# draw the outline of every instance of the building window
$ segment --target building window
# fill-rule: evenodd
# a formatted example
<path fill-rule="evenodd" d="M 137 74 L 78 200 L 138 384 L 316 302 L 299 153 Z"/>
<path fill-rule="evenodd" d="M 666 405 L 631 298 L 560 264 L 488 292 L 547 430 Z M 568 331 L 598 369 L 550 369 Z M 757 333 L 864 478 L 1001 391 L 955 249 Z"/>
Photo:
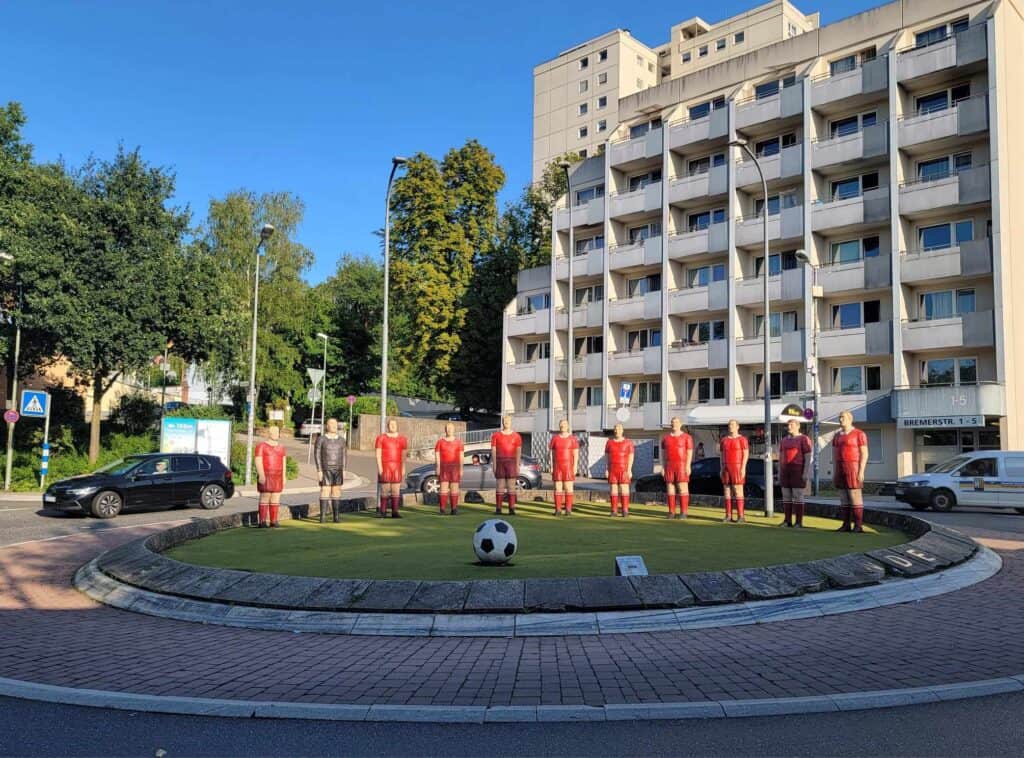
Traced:
<path fill-rule="evenodd" d="M 830 138 L 835 139 L 854 134 L 869 126 L 874 125 L 877 121 L 877 115 L 875 111 L 871 111 L 865 113 L 841 118 L 830 122 Z"/>
<path fill-rule="evenodd" d="M 589 57 L 584 57 L 579 60 L 579 69 L 582 70 L 587 69 L 589 65 Z"/>
<path fill-rule="evenodd" d="M 973 228 L 973 221 L 969 219 L 960 221 L 927 226 L 918 229 L 918 242 L 919 250 L 924 252 L 948 249 L 955 245 L 958 246 L 962 243 L 974 239 Z"/>
<path fill-rule="evenodd" d="M 884 460 L 883 437 L 883 431 L 880 429 L 866 429 L 865 432 L 867 438 L 868 448 L 868 463 L 880 463 Z"/>
<path fill-rule="evenodd" d="M 608 53 L 607 49 L 604 49 L 598 52 L 598 62 L 603 62 L 607 61 L 608 57 Z"/>
<path fill-rule="evenodd" d="M 652 221 L 652 222 L 638 226 L 628 228 L 628 244 L 634 244 L 639 243 L 646 239 L 660 236 L 661 232 L 661 221 Z"/>
<path fill-rule="evenodd" d="M 589 87 L 589 82 L 585 79 L 578 82 L 578 93 L 582 94 L 587 92 Z"/>
<path fill-rule="evenodd" d="M 713 340 L 725 340 L 725 324 L 724 320 L 712 320 L 686 324 L 687 344 L 703 344 Z"/>
<path fill-rule="evenodd" d="M 653 62 L 649 62 L 647 64 L 649 74 L 654 72 L 654 66 Z"/>
<path fill-rule="evenodd" d="M 575 292 L 574 301 L 575 307 L 581 307 L 593 302 L 598 302 L 603 300 L 603 285 L 592 285 L 592 286 L 577 288 Z"/>
<path fill-rule="evenodd" d="M 607 105 L 607 96 L 601 96 L 598 98 L 597 105 L 598 109 L 604 109 Z"/>
<path fill-rule="evenodd" d="M 767 216 L 778 215 L 782 209 L 794 207 L 798 205 L 796 192 L 791 191 L 785 193 L 772 195 L 767 198 Z M 754 213 L 755 217 L 761 217 L 765 208 L 765 198 L 755 198 L 754 205 Z"/>
<path fill-rule="evenodd" d="M 525 390 L 523 394 L 524 410 L 531 411 L 546 409 L 549 407 L 550 395 L 548 390 Z"/>
<path fill-rule="evenodd" d="M 607 83 L 608 79 L 607 72 L 602 72 L 598 74 L 598 84 L 603 85 Z"/>
<path fill-rule="evenodd" d="M 797 26 L 789 22 L 788 27 L 788 36 L 791 37 L 797 36 L 799 34 L 799 30 Z"/>
<path fill-rule="evenodd" d="M 717 110 L 725 107 L 725 100 L 724 96 L 720 96 L 711 100 L 689 107 L 688 111 L 690 120 L 697 120 L 708 116 L 712 110 Z"/>
<path fill-rule="evenodd" d="M 652 292 L 656 292 L 661 290 L 661 274 L 651 274 L 643 277 L 630 279 L 627 282 L 627 298 L 639 297 Z"/>
<path fill-rule="evenodd" d="M 920 96 L 915 99 L 915 106 L 917 115 L 925 115 L 936 112 L 940 112 L 954 106 L 960 101 L 970 97 L 970 83 L 964 83 L 939 91 Z"/>
<path fill-rule="evenodd" d="M 636 55 L 636 62 L 637 66 L 642 67 L 643 67 L 644 61 L 643 57 L 640 55 Z"/>
<path fill-rule="evenodd" d="M 917 176 L 920 181 L 931 181 L 944 179 L 957 174 L 962 170 L 970 168 L 972 164 L 972 154 L 967 152 L 921 161 L 917 163 Z"/>
<path fill-rule="evenodd" d="M 838 329 L 859 328 L 868 323 L 876 323 L 880 321 L 880 301 L 876 300 L 848 303 L 832 306 L 832 329 Z"/>
<path fill-rule="evenodd" d="M 523 299 L 518 311 L 520 316 L 548 309 L 550 306 L 550 293 L 546 292 L 527 296 Z"/>
<path fill-rule="evenodd" d="M 578 138 L 583 139 L 587 138 L 588 134 L 588 128 L 585 126 L 583 126 L 578 128 Z"/>
<path fill-rule="evenodd" d="M 878 257 L 880 253 L 880 239 L 877 235 L 864 238 L 831 243 L 831 264 L 838 264 L 855 263 L 865 258 Z"/>
<path fill-rule="evenodd" d="M 576 256 L 585 255 L 592 251 L 602 250 L 604 247 L 604 237 L 602 233 L 589 238 L 575 240 L 575 252 Z"/>
<path fill-rule="evenodd" d="M 592 336 L 574 337 L 575 349 L 575 358 L 584 358 L 586 355 L 603 353 L 603 335 L 590 335 Z"/>
<path fill-rule="evenodd" d="M 643 189 L 650 184 L 656 183 L 661 181 L 661 169 L 653 169 L 643 174 L 636 175 L 629 178 L 628 189 L 629 192 L 637 191 Z"/>
<path fill-rule="evenodd" d="M 689 63 L 692 59 L 692 55 L 690 51 L 682 52 L 681 59 L 682 63 Z"/>
<path fill-rule="evenodd" d="M 639 382 L 634 385 L 633 401 L 632 405 L 643 405 L 649 403 L 661 403 L 661 382 Z"/>
<path fill-rule="evenodd" d="M 778 398 L 785 394 L 795 393 L 799 391 L 798 382 L 798 376 L 799 372 L 796 370 L 786 370 L 784 371 L 771 373 L 771 398 Z M 754 373 L 754 383 L 755 397 L 763 398 L 764 392 L 763 373 Z"/>
<path fill-rule="evenodd" d="M 765 99 L 777 95 L 781 88 L 789 87 L 794 85 L 796 81 L 795 75 L 788 75 L 782 79 L 765 82 L 755 86 L 755 100 Z"/>
<path fill-rule="evenodd" d="M 581 409 L 585 407 L 600 407 L 603 403 L 603 392 L 600 386 L 595 385 L 584 387 L 574 387 L 574 405 L 575 409 Z"/>
<path fill-rule="evenodd" d="M 919 319 L 926 320 L 944 319 L 975 312 L 976 308 L 976 297 L 974 288 L 964 288 L 962 289 L 924 293 L 920 295 L 919 308 Z"/>
<path fill-rule="evenodd" d="M 603 197 L 605 188 L 603 184 L 602 184 L 579 190 L 576 191 L 576 199 L 575 206 L 583 205 L 589 202 L 593 199 Z"/>
<path fill-rule="evenodd" d="M 692 288 L 709 286 L 710 282 L 724 281 L 726 277 L 726 267 L 725 263 L 707 265 L 693 268 L 687 270 L 687 277 L 688 287 Z"/>
<path fill-rule="evenodd" d="M 582 116 L 588 113 L 588 103 L 580 103 L 578 106 L 578 116 Z"/>
<path fill-rule="evenodd" d="M 588 152 L 586 148 L 581 148 L 578 152 L 580 159 L 586 159 L 588 155 Z"/>
<path fill-rule="evenodd" d="M 724 208 L 698 212 L 689 214 L 687 221 L 687 232 L 694 232 L 707 229 L 710 225 L 715 224 L 724 223 L 726 217 Z"/>
<path fill-rule="evenodd" d="M 759 141 L 755 143 L 755 154 L 759 157 L 767 157 L 777 155 L 781 149 L 793 146 L 797 144 L 796 133 L 789 133 L 779 136 L 772 137 L 768 139 Z"/>
<path fill-rule="evenodd" d="M 657 347 L 661 345 L 661 332 L 660 328 L 652 328 L 648 329 L 632 330 L 627 332 L 627 352 L 633 353 L 651 347 Z"/>
<path fill-rule="evenodd" d="M 525 348 L 525 358 L 526 362 L 534 362 L 540 359 L 545 359 L 550 358 L 550 342 L 545 341 L 543 342 L 534 342 L 526 343 Z"/>
<path fill-rule="evenodd" d="M 660 118 L 657 118 L 646 121 L 630 126 L 629 131 L 629 138 L 632 139 L 642 137 L 647 134 L 650 130 L 661 128 L 662 122 Z"/>
<path fill-rule="evenodd" d="M 603 132 L 607 130 L 607 121 L 602 119 L 597 122 L 597 132 Z"/>
<path fill-rule="evenodd" d="M 698 56 L 702 58 L 708 55 L 708 45 L 704 45 L 699 47 L 698 52 Z"/>
<path fill-rule="evenodd" d="M 709 172 L 711 168 L 715 167 L 724 166 L 726 162 L 725 153 L 716 153 L 712 155 L 690 160 L 687 165 L 687 176 L 693 176 L 702 175 Z"/>
<path fill-rule="evenodd" d="M 954 34 L 961 32 L 967 29 L 969 25 L 969 20 L 966 16 L 947 24 L 945 23 L 929 29 L 919 32 L 915 34 L 915 47 L 920 48 L 944 41 Z"/>
<path fill-rule="evenodd" d="M 957 384 L 966 385 L 976 384 L 978 380 L 977 359 L 973 357 L 965 358 L 944 358 L 921 361 L 920 382 L 922 386 L 945 386 Z"/>
<path fill-rule="evenodd" d="M 797 311 L 788 311 L 783 313 L 775 312 L 770 314 L 770 337 L 774 338 L 780 337 L 783 332 L 789 333 L 798 331 Z M 754 328 L 755 336 L 762 337 L 763 333 L 764 318 L 763 314 L 754 314 Z"/>
<path fill-rule="evenodd" d="M 831 182 L 831 196 L 833 202 L 858 197 L 865 192 L 879 188 L 879 177 L 878 172 L 871 172 L 860 176 L 837 180 Z"/>
<path fill-rule="evenodd" d="M 792 270 L 798 268 L 798 262 L 796 256 L 795 251 L 786 251 L 769 255 L 769 277 L 778 276 L 783 270 Z M 755 260 L 755 277 L 761 277 L 763 274 L 763 268 L 764 256 L 758 256 Z"/>
<path fill-rule="evenodd" d="M 721 400 L 725 398 L 725 377 L 703 377 L 701 378 L 687 380 L 687 398 L 689 402 L 705 403 L 714 400 Z"/>
<path fill-rule="evenodd" d="M 837 394 L 862 394 L 867 391 L 876 391 L 881 390 L 881 366 L 846 366 L 832 369 L 832 382 L 833 392 Z"/>
<path fill-rule="evenodd" d="M 742 44 L 745 40 L 745 32 L 741 31 L 734 34 L 734 44 Z"/>

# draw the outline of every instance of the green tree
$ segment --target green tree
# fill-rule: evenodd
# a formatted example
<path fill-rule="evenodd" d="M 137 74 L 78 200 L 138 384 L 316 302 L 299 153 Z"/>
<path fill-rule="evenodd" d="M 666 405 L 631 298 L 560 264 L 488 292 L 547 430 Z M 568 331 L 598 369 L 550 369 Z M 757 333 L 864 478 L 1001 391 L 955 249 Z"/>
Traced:
<path fill-rule="evenodd" d="M 345 254 L 339 263 L 335 274 L 316 288 L 323 300 L 322 311 L 322 331 L 330 336 L 329 348 L 328 395 L 334 397 L 379 389 L 379 375 L 383 302 L 383 267 L 377 260 Z"/>

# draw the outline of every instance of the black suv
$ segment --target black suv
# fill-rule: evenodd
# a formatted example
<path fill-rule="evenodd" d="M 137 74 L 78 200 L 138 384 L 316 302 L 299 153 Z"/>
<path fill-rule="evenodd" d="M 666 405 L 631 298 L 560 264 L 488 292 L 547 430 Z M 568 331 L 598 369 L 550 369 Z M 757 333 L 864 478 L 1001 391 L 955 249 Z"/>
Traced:
<path fill-rule="evenodd" d="M 82 510 L 88 515 L 106 519 L 113 518 L 124 510 L 196 505 L 209 510 L 217 509 L 235 493 L 231 470 L 216 456 L 181 453 L 154 453 L 131 456 L 107 465 L 93 473 L 61 480 L 50 485 L 43 497 L 43 508 L 66 510 Z"/>
<path fill-rule="evenodd" d="M 690 494 L 723 495 L 723 488 L 720 475 L 720 458 L 713 457 L 692 461 L 689 488 Z M 762 498 L 765 490 L 764 461 L 760 458 L 749 458 L 746 469 L 746 482 L 744 493 L 747 498 Z M 666 492 L 666 486 L 662 474 L 653 474 L 636 479 L 635 488 L 636 492 Z M 774 494 L 781 496 L 781 490 L 778 480 L 778 463 L 773 461 L 774 477 Z"/>

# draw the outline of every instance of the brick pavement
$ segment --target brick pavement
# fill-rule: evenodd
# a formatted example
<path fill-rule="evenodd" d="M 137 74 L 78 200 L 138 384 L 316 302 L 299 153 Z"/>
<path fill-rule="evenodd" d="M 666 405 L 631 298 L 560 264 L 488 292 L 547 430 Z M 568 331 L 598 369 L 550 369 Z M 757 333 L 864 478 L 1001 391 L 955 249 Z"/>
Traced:
<path fill-rule="evenodd" d="M 1001 553 L 1005 568 L 994 578 L 968 589 L 916 603 L 823 618 L 751 626 L 666 633 L 543 638 L 397 638 L 298 634 L 206 626 L 133 614 L 95 604 L 68 586 L 75 568 L 100 551 L 164 526 L 95 531 L 65 539 L 0 548 L 0 677 L 75 687 L 159 695 L 328 703 L 435 705 L 587 705 L 790 697 L 921 686 L 986 679 L 1024 672 L 1024 544 L 996 536 L 988 544 Z"/>

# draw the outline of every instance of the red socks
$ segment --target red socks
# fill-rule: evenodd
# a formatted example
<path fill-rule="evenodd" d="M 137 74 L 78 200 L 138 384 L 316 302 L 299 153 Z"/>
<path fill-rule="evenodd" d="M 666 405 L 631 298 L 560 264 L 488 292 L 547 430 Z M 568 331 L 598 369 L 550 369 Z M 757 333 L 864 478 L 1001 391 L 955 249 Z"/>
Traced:
<path fill-rule="evenodd" d="M 679 495 L 680 511 L 683 516 L 687 516 L 690 498 L 690 495 L 688 493 Z"/>
<path fill-rule="evenodd" d="M 805 506 L 803 502 L 798 502 L 793 504 L 795 509 L 796 517 L 796 525 L 802 526 L 803 519 L 805 510 Z"/>
<path fill-rule="evenodd" d="M 724 498 L 725 513 L 725 517 L 731 521 L 732 515 L 732 499 L 726 495 Z"/>
<path fill-rule="evenodd" d="M 852 510 L 851 506 L 846 505 L 842 505 L 841 509 L 843 517 L 843 528 L 848 530 L 851 526 L 851 522 Z"/>
<path fill-rule="evenodd" d="M 562 493 L 556 492 L 554 495 L 554 502 L 556 513 L 560 514 L 562 510 L 564 497 Z"/>
<path fill-rule="evenodd" d="M 390 498 L 391 504 L 391 512 L 393 517 L 399 515 L 399 511 L 400 497 L 393 496 Z"/>
<path fill-rule="evenodd" d="M 449 498 L 450 496 L 450 501 L 452 513 L 456 513 L 459 499 L 459 492 L 451 492 Z"/>
<path fill-rule="evenodd" d="M 745 502 L 744 498 L 736 498 L 737 517 L 740 519 L 745 519 L 744 502 Z"/>
<path fill-rule="evenodd" d="M 793 503 L 789 501 L 783 501 L 784 512 L 785 516 L 784 523 L 788 525 L 792 525 L 793 507 Z"/>
<path fill-rule="evenodd" d="M 864 506 L 853 506 L 852 511 L 853 509 L 854 525 L 855 529 L 859 531 L 863 529 L 863 522 Z"/>
<path fill-rule="evenodd" d="M 610 495 L 611 505 L 611 515 L 616 516 L 619 511 L 619 495 Z"/>
<path fill-rule="evenodd" d="M 449 493 L 441 493 L 439 496 L 439 508 L 441 514 L 445 514 L 447 507 L 449 499 Z"/>
<path fill-rule="evenodd" d="M 668 494 L 667 497 L 668 512 L 670 517 L 675 515 L 676 509 L 676 495 L 672 494 Z"/>
<path fill-rule="evenodd" d="M 565 501 L 566 513 L 571 515 L 573 504 L 573 493 L 565 493 Z"/>
<path fill-rule="evenodd" d="M 514 514 L 515 510 L 516 500 L 516 495 L 513 493 L 508 493 L 507 496 L 509 511 L 510 514 Z"/>
<path fill-rule="evenodd" d="M 628 517 L 629 509 L 629 500 L 630 496 L 628 494 L 624 494 L 619 498 L 621 499 L 623 515 Z"/>
<path fill-rule="evenodd" d="M 381 516 L 385 515 L 388 507 L 389 495 L 382 495 L 380 499 L 380 512 Z"/>
<path fill-rule="evenodd" d="M 277 524 L 279 520 L 279 504 L 269 504 L 269 510 L 270 520 L 271 524 Z"/>
<path fill-rule="evenodd" d="M 264 524 L 269 522 L 269 506 L 266 504 L 260 503 L 258 507 L 258 521 L 260 525 Z"/>

